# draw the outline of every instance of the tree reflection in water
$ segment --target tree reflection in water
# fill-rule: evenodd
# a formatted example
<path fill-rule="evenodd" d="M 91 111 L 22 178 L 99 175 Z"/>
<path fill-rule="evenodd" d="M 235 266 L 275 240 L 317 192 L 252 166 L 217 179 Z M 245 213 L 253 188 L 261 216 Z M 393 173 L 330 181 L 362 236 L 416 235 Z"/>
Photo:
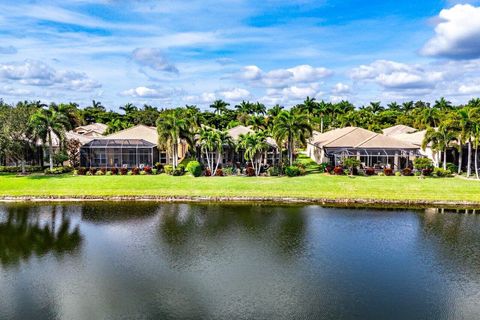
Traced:
<path fill-rule="evenodd" d="M 41 257 L 47 254 L 52 253 L 60 257 L 67 253 L 71 253 L 77 250 L 81 244 L 82 238 L 78 225 L 72 228 L 70 220 L 65 214 L 63 207 L 59 207 L 61 211 L 60 223 L 58 225 L 57 212 L 57 206 L 47 207 L 51 210 L 49 214 L 50 218 L 46 220 L 41 219 L 38 212 L 30 205 L 15 205 L 5 207 L 5 211 L 0 213 L 0 264 L 3 266 L 14 266 L 18 265 L 23 261 L 27 261 L 33 256 Z"/>
<path fill-rule="evenodd" d="M 257 241 L 274 249 L 284 257 L 298 255 L 304 252 L 306 227 L 305 216 L 295 207 L 279 207 L 264 205 L 231 205 L 176 204 L 161 206 L 160 228 L 159 233 L 161 240 L 171 248 L 171 253 L 177 255 L 192 254 L 192 247 L 196 249 L 197 254 L 201 252 L 201 246 L 213 242 L 229 241 L 234 237 L 250 241 Z M 265 233 L 274 234 L 274 237 L 265 237 Z M 268 243 L 262 242 L 268 238 Z"/>

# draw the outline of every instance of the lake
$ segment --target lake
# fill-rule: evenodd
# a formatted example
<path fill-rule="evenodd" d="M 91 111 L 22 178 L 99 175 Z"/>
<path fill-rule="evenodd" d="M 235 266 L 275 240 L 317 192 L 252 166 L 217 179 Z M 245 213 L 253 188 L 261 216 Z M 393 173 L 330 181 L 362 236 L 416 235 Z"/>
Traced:
<path fill-rule="evenodd" d="M 0 319 L 111 319 L 128 318 L 151 319 L 470 319 L 480 318 L 480 214 L 462 211 L 434 209 L 401 209 L 332 208 L 317 206 L 290 206 L 238 204 L 165 204 L 142 202 L 136 203 L 14 204 L 0 204 Z"/>

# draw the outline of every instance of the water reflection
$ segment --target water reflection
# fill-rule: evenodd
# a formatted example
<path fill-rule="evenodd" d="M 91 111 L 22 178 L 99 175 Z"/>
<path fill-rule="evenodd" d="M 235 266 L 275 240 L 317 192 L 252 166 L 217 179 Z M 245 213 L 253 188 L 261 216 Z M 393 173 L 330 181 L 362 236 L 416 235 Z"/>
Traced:
<path fill-rule="evenodd" d="M 49 214 L 49 219 L 42 219 L 35 207 L 20 205 L 6 207 L 6 212 L 1 216 L 0 229 L 0 263 L 4 266 L 11 266 L 18 265 L 23 261 L 27 261 L 34 256 L 41 257 L 48 253 L 52 253 L 58 257 L 75 252 L 79 248 L 82 238 L 78 225 L 72 228 L 70 220 L 65 214 L 65 208 L 53 206 L 48 208 Z M 57 208 L 61 211 L 58 218 Z"/>
<path fill-rule="evenodd" d="M 304 251 L 306 227 L 305 215 L 300 214 L 297 207 L 254 206 L 236 205 L 199 205 L 173 204 L 166 206 L 162 206 L 160 210 L 161 216 L 159 227 L 159 235 L 162 241 L 172 248 L 172 253 L 181 253 L 183 248 L 187 248 L 189 252 L 196 252 L 190 248 L 206 242 L 215 241 L 225 241 L 225 237 L 247 238 L 251 241 L 264 239 L 267 233 L 272 240 L 268 244 L 285 255 L 300 255 Z"/>
<path fill-rule="evenodd" d="M 89 203 L 82 204 L 82 219 L 91 222 L 100 224 L 132 220 L 149 218 L 155 215 L 159 207 L 158 203 L 152 202 L 93 202 Z"/>

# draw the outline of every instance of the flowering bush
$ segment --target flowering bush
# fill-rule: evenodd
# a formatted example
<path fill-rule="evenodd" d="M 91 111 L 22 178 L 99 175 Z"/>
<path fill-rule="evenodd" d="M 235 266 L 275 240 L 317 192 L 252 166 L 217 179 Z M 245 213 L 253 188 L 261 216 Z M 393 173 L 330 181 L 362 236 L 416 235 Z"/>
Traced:
<path fill-rule="evenodd" d="M 128 169 L 123 167 L 120 169 L 120 174 L 123 175 L 127 175 L 128 173 Z"/>
<path fill-rule="evenodd" d="M 224 174 L 223 175 L 223 170 L 221 169 L 217 169 L 215 173 L 216 176 L 223 176 Z"/>
<path fill-rule="evenodd" d="M 246 175 L 249 176 L 255 176 L 255 170 L 251 167 L 247 167 L 245 171 Z"/>
<path fill-rule="evenodd" d="M 97 169 L 95 168 L 90 168 L 89 171 L 91 175 L 95 175 L 97 171 Z"/>
<path fill-rule="evenodd" d="M 407 167 L 408 168 L 404 168 L 402 171 L 402 175 L 406 176 L 410 176 L 412 175 L 412 171 L 411 169 Z"/>
<path fill-rule="evenodd" d="M 364 168 L 366 169 L 364 170 L 366 175 L 369 176 L 371 176 L 375 174 L 375 172 L 374 168 L 370 167 L 366 167 L 368 168 Z"/>
<path fill-rule="evenodd" d="M 140 169 L 138 167 L 134 167 L 133 169 L 132 167 L 131 173 L 132 171 L 132 175 L 138 175 L 140 173 Z"/>
<path fill-rule="evenodd" d="M 84 167 L 81 167 L 77 169 L 77 174 L 80 175 L 85 175 L 87 171 L 88 170 Z"/>
<path fill-rule="evenodd" d="M 385 176 L 392 176 L 393 174 L 393 169 L 389 168 L 384 168 L 384 170 L 383 171 Z"/>
<path fill-rule="evenodd" d="M 333 171 L 335 175 L 343 175 L 344 173 L 343 167 L 339 166 L 335 166 L 337 167 L 334 167 Z"/>
<path fill-rule="evenodd" d="M 110 170 L 112 174 L 113 175 L 117 175 L 118 173 L 118 168 L 111 168 L 111 170 Z"/>
<path fill-rule="evenodd" d="M 152 168 L 149 166 L 145 166 L 143 169 L 143 171 L 147 174 L 152 174 Z"/>

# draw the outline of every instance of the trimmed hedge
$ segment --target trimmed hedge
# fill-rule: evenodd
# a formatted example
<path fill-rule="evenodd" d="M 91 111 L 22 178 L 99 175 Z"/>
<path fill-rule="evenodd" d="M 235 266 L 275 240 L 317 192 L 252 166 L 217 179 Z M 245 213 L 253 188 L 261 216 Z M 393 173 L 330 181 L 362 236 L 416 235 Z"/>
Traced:
<path fill-rule="evenodd" d="M 197 177 L 201 176 L 202 174 L 202 165 L 197 161 L 190 161 L 187 165 L 186 169 L 192 176 Z"/>
<path fill-rule="evenodd" d="M 22 172 L 22 170 L 21 166 L 0 166 L 0 173 L 17 173 Z M 40 166 L 25 166 L 25 171 L 30 173 L 35 172 L 42 172 L 43 170 L 44 169 Z"/>

